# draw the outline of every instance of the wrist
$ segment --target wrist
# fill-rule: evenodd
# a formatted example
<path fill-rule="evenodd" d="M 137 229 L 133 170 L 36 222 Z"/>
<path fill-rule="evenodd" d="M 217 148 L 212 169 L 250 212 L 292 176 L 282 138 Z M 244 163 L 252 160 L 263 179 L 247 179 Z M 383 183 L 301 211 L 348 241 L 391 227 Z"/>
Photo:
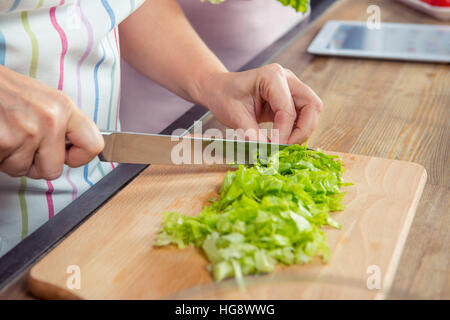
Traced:
<path fill-rule="evenodd" d="M 228 71 L 225 67 L 212 71 L 203 71 L 194 77 L 193 76 L 193 80 L 189 81 L 188 89 L 188 93 L 194 103 L 202 106 L 210 110 L 211 105 L 212 107 L 211 99 L 214 99 L 214 96 L 221 87 L 221 80 Z"/>

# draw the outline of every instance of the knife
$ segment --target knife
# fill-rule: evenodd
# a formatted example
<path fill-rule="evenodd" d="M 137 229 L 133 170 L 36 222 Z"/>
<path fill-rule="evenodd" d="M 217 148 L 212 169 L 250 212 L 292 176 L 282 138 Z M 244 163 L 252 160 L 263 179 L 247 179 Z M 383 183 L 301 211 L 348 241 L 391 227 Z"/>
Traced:
<path fill-rule="evenodd" d="M 138 164 L 193 165 L 240 164 L 250 165 L 254 163 L 256 159 L 255 155 L 258 154 L 259 159 L 265 159 L 275 152 L 286 147 L 288 145 L 251 141 L 218 139 L 203 137 L 162 135 L 158 134 L 150 134 L 123 132 L 106 132 L 101 132 L 105 142 L 104 150 L 98 155 L 101 161 L 125 163 Z"/>

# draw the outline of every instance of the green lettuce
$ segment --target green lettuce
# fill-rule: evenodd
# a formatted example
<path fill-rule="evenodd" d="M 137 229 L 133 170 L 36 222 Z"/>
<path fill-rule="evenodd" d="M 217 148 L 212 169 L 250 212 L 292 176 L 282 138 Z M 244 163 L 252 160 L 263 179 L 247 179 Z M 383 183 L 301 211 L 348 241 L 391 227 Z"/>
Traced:
<path fill-rule="evenodd" d="M 276 0 L 282 3 L 283 5 L 292 7 L 293 8 L 298 12 L 300 12 L 304 13 L 308 10 L 309 0 Z M 226 0 L 200 0 L 203 2 L 209 2 L 214 4 L 218 4 L 223 2 Z"/>
<path fill-rule="evenodd" d="M 210 203 L 196 216 L 183 215 L 176 212 L 168 212 L 164 214 L 163 224 L 155 246 L 177 245 L 180 249 L 191 245 L 202 249 L 210 262 L 210 269 L 216 282 L 233 275 L 241 285 L 244 275 L 271 272 L 277 263 L 287 265 L 309 263 L 317 255 L 325 262 L 329 261 L 330 254 L 325 235 L 321 228 L 328 225 L 334 228 L 341 228 L 340 224 L 331 218 L 330 212 L 344 210 L 342 203 L 344 195 L 340 190 L 342 186 L 349 185 L 341 178 L 345 168 L 338 156 L 327 155 L 320 151 L 309 150 L 306 146 L 292 145 L 274 154 L 264 161 L 259 161 L 252 167 L 239 166 L 238 170 L 231 170 L 226 173 L 221 186 L 219 199 L 209 199 Z"/>

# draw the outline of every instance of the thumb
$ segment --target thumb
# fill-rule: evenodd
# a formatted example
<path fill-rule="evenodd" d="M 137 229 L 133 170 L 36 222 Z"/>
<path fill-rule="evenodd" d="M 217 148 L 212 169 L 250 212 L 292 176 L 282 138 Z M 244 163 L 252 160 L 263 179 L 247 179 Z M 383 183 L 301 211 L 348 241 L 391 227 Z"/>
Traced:
<path fill-rule="evenodd" d="M 66 131 L 66 137 L 71 142 L 72 146 L 66 151 L 65 164 L 71 167 L 79 167 L 89 162 L 103 150 L 104 146 L 104 140 L 94 122 L 78 109 L 76 109 L 69 119 Z"/>

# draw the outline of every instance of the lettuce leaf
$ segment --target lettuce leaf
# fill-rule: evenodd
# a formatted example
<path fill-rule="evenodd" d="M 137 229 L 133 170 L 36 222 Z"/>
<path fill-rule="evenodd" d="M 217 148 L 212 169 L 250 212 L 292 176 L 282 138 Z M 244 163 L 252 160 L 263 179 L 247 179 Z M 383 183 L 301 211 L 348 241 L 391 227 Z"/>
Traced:
<path fill-rule="evenodd" d="M 308 10 L 309 0 L 276 0 L 282 3 L 283 5 L 292 7 L 293 8 L 298 12 L 300 12 L 304 13 Z M 200 0 L 203 2 L 209 2 L 214 4 L 218 4 L 223 2 L 226 0 Z"/>
<path fill-rule="evenodd" d="M 165 213 L 162 226 L 155 246 L 174 244 L 181 248 L 188 246 L 202 248 L 210 263 L 210 269 L 216 282 L 234 276 L 239 283 L 243 284 L 243 275 L 271 272 L 277 263 L 286 265 L 310 263 L 314 257 L 319 256 L 325 262 L 329 261 L 330 251 L 326 243 L 326 238 L 321 228 L 328 225 L 334 228 L 340 228 L 340 224 L 331 218 L 330 212 L 344 209 L 342 202 L 344 195 L 340 188 L 349 184 L 344 182 L 342 176 L 344 169 L 342 162 L 337 156 L 327 155 L 320 151 L 308 150 L 306 146 L 292 145 L 273 155 L 263 163 L 259 161 L 252 167 L 239 166 L 237 170 L 227 172 L 219 192 L 219 199 L 210 199 L 210 205 L 204 207 L 201 213 L 196 216 L 188 216 L 173 212 Z"/>

